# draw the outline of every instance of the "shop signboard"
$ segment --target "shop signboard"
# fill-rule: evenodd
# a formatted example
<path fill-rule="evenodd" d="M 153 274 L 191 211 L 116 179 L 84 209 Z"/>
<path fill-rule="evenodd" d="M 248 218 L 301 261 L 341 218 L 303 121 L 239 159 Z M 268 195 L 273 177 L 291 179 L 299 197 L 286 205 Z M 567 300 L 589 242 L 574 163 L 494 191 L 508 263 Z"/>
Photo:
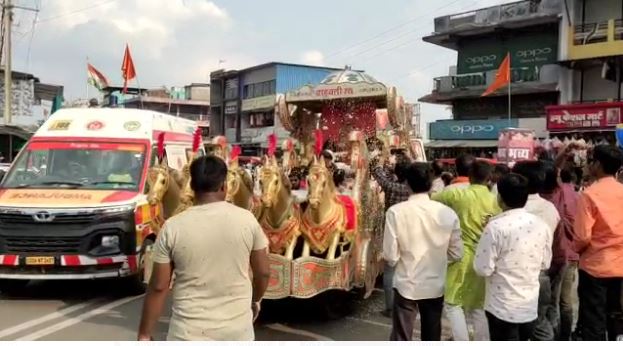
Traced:
<path fill-rule="evenodd" d="M 623 113 L 623 102 L 612 102 L 608 103 L 580 104 L 550 106 L 546 107 L 547 117 L 547 129 L 550 131 L 556 131 L 560 132 L 567 131 L 574 131 L 592 129 L 612 129 L 623 121 L 621 114 Z"/>
<path fill-rule="evenodd" d="M 497 69 L 508 52 L 511 52 L 511 68 L 542 66 L 546 64 L 553 64 L 557 62 L 558 48 L 558 37 L 556 32 L 546 31 L 544 32 L 534 33 L 500 39 L 493 37 L 488 37 L 477 40 L 471 40 L 467 43 L 459 47 L 457 69 L 457 74 L 465 74 L 489 71 Z"/>
<path fill-rule="evenodd" d="M 516 162 L 526 160 L 535 160 L 535 132 L 531 129 L 507 128 L 502 130 L 501 129 L 498 139 L 498 151 L 497 158 L 498 162 L 505 163 L 512 167 Z"/>
<path fill-rule="evenodd" d="M 429 138 L 436 140 L 476 140 L 497 139 L 500 131 L 505 128 L 518 126 L 518 119 L 509 119 L 491 119 L 489 120 L 442 120 L 430 123 L 429 134 Z"/>
<path fill-rule="evenodd" d="M 253 110 L 266 109 L 272 109 L 275 105 L 276 97 L 274 94 L 265 96 L 253 98 L 242 100 L 241 109 L 244 112 Z"/>

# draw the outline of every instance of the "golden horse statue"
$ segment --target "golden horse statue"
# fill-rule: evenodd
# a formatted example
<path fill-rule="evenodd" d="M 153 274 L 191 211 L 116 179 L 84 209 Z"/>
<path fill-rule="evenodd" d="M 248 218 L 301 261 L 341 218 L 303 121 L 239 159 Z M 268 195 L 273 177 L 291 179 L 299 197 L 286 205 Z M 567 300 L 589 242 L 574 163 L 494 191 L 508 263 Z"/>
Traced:
<path fill-rule="evenodd" d="M 310 250 L 317 254 L 322 254 L 326 252 L 326 260 L 332 260 L 336 258 L 337 250 L 343 235 L 347 242 L 353 241 L 356 228 L 356 219 L 348 219 L 350 210 L 352 216 L 356 215 L 355 205 L 350 197 L 339 196 L 333 181 L 333 176 L 326 166 L 323 157 L 314 159 L 308 175 L 309 205 L 303 214 L 301 221 L 301 231 L 305 239 L 303 250 L 303 257 L 310 257 Z"/>
<path fill-rule="evenodd" d="M 271 253 L 283 254 L 287 259 L 293 259 L 293 254 L 296 243 L 300 233 L 300 210 L 298 205 L 294 201 L 291 195 L 291 189 L 289 180 L 278 165 L 275 157 L 271 156 L 266 158 L 264 166 L 260 169 L 259 178 L 261 183 L 263 212 L 259 221 L 268 238 Z"/>
<path fill-rule="evenodd" d="M 166 163 L 161 163 L 152 167 L 148 170 L 147 181 L 149 188 L 147 196 L 147 200 L 150 206 L 158 206 L 162 203 L 162 215 L 158 215 L 156 219 L 152 221 L 152 228 L 157 234 L 165 220 L 174 215 L 179 206 L 181 190 L 185 183 L 183 176 L 176 171 L 168 167 Z"/>
<path fill-rule="evenodd" d="M 226 183 L 227 185 L 227 190 L 226 201 L 232 203 L 241 208 L 251 211 L 258 220 L 261 218 L 263 209 L 261 201 L 254 195 L 254 184 L 251 176 L 245 169 L 239 166 L 237 158 L 230 163 L 228 170 Z"/>

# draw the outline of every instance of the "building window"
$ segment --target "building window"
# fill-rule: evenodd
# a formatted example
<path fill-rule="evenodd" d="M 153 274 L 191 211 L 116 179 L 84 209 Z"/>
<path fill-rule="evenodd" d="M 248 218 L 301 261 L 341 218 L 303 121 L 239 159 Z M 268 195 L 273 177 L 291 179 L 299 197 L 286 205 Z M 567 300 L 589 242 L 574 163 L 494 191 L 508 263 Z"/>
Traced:
<path fill-rule="evenodd" d="M 263 112 L 251 113 L 249 116 L 249 128 L 257 128 L 274 126 L 274 111 L 269 111 L 267 112 Z"/>
<path fill-rule="evenodd" d="M 270 80 L 272 81 L 267 81 L 245 85 L 243 88 L 243 98 L 246 99 L 261 97 L 275 94 L 276 88 L 276 80 Z"/>

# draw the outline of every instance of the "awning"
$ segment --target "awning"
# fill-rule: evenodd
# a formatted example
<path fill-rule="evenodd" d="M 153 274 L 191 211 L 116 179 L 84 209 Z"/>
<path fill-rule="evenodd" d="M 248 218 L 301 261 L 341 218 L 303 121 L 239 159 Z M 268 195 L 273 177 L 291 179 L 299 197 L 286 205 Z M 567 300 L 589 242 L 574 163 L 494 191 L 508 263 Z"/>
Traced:
<path fill-rule="evenodd" d="M 497 140 L 435 140 L 424 144 L 424 148 L 482 148 L 497 147 L 498 143 Z"/>

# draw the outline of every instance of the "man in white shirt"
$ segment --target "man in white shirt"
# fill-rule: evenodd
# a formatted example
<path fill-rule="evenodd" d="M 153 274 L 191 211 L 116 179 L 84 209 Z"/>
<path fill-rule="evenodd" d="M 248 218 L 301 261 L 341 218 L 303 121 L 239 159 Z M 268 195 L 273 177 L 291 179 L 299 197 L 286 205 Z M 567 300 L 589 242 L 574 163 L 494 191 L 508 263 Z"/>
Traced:
<path fill-rule="evenodd" d="M 549 226 L 540 218 L 530 213 L 524 208 L 528 199 L 528 180 L 517 174 L 509 174 L 498 181 L 498 201 L 504 212 L 492 218 L 485 228 L 477 248 L 474 268 L 477 274 L 486 277 L 485 309 L 492 341 L 524 341 L 530 339 L 537 319 L 540 284 L 539 277 L 541 271 L 549 268 L 551 260 L 551 245 L 547 241 L 550 231 Z"/>
<path fill-rule="evenodd" d="M 526 211 L 542 219 L 549 227 L 550 232 L 548 234 L 547 243 L 551 250 L 554 234 L 560 221 L 560 216 L 558 211 L 554 204 L 538 195 L 544 190 L 546 175 L 546 169 L 544 163 L 540 161 L 524 161 L 516 163 L 511 172 L 524 176 L 528 182 L 528 191 L 529 195 L 528 200 L 525 206 Z M 540 275 L 539 279 L 540 283 L 539 308 L 538 319 L 534 328 L 534 333 L 531 339 L 539 341 L 553 341 L 555 336 L 555 326 L 556 322 L 551 314 L 548 317 L 548 312 L 552 307 L 553 301 L 552 296 L 551 281 L 547 272 L 543 271 Z"/>
<path fill-rule="evenodd" d="M 442 174 L 444 173 L 443 165 L 442 164 L 439 160 L 435 160 L 432 164 L 432 168 L 434 173 L 434 178 L 432 182 L 432 186 L 431 188 L 430 195 L 440 192 L 445 188 L 445 184 L 442 178 Z"/>
<path fill-rule="evenodd" d="M 431 187 L 432 171 L 428 163 L 415 162 L 409 166 L 406 173 L 408 185 L 413 193 L 407 201 L 396 204 L 387 211 L 383 247 L 383 256 L 387 264 L 395 269 L 393 283 L 394 293 L 393 324 L 390 340 L 395 341 L 411 341 L 418 309 L 421 317 L 421 336 L 424 341 L 439 341 L 441 337 L 441 321 L 445 280 L 448 262 L 458 260 L 462 257 L 463 249 L 459 219 L 453 210 L 443 204 L 430 200 L 428 194 Z"/>
<path fill-rule="evenodd" d="M 168 296 L 172 273 L 176 275 L 172 293 L 172 311 L 167 340 L 178 341 L 201 341 L 206 340 L 229 341 L 254 341 L 253 321 L 258 315 L 260 301 L 267 287 L 270 274 L 267 250 L 268 241 L 260 226 L 251 212 L 225 202 L 225 181 L 227 168 L 223 160 L 213 156 L 197 158 L 190 166 L 191 185 L 196 197 L 196 205 L 182 213 L 167 220 L 157 239 L 153 254 L 154 268 L 144 305 L 139 332 L 139 341 L 149 340 Z"/>

